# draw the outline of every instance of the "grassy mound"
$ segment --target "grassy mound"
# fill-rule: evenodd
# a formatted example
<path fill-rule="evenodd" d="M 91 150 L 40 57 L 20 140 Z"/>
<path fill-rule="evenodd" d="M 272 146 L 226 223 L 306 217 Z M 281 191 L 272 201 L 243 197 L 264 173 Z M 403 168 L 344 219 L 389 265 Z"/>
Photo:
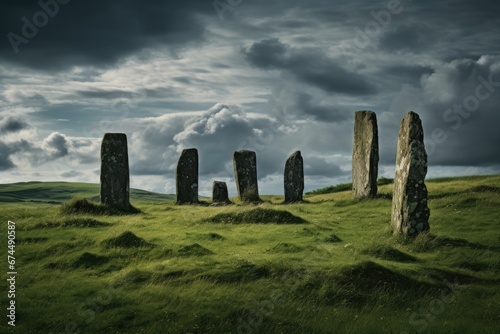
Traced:
<path fill-rule="evenodd" d="M 86 252 L 82 254 L 72 263 L 72 268 L 81 268 L 79 267 L 88 268 L 93 268 L 104 264 L 108 262 L 109 258 L 105 256 L 102 256 L 87 252 Z"/>
<path fill-rule="evenodd" d="M 104 205 L 91 202 L 84 198 L 74 198 L 68 202 L 64 203 L 61 207 L 61 213 L 66 214 L 79 214 L 102 215 L 115 215 L 134 214 L 141 213 L 141 211 L 131 205 L 129 209 L 125 211 L 110 207 Z"/>
<path fill-rule="evenodd" d="M 258 208 L 251 210 L 238 213 L 221 213 L 204 220 L 204 222 L 213 223 L 240 224 L 267 224 L 271 223 L 282 224 L 305 224 L 307 221 L 284 210 L 275 210 L 269 209 Z"/>
<path fill-rule="evenodd" d="M 233 268 L 218 272 L 202 275 L 202 278 L 214 281 L 218 283 L 234 283 L 254 281 L 259 279 L 271 277 L 271 272 L 267 267 L 263 266 L 259 266 L 246 261 L 242 261 Z"/>
<path fill-rule="evenodd" d="M 178 251 L 179 256 L 202 256 L 214 254 L 213 252 L 205 248 L 197 243 L 194 244 L 181 247 Z"/>
<path fill-rule="evenodd" d="M 326 238 L 325 241 L 325 242 L 330 243 L 337 243 L 342 241 L 336 234 L 332 234 Z"/>
<path fill-rule="evenodd" d="M 292 243 L 280 243 L 268 250 L 268 251 L 272 253 L 296 253 L 300 252 L 304 249 Z"/>
<path fill-rule="evenodd" d="M 377 245 L 368 249 L 364 250 L 363 253 L 373 256 L 377 258 L 390 261 L 401 262 L 416 262 L 417 260 L 415 257 L 388 246 Z"/>
<path fill-rule="evenodd" d="M 153 247 L 154 245 L 148 242 L 143 239 L 138 237 L 134 233 L 127 231 L 117 237 L 108 239 L 103 241 L 103 245 L 108 248 L 132 248 Z"/>

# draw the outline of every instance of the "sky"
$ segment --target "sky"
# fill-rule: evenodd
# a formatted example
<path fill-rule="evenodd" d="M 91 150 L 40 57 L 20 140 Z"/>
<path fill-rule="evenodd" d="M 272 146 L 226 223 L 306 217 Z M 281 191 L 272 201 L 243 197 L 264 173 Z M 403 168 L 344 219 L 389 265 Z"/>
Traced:
<path fill-rule="evenodd" d="M 340 183 L 350 182 L 354 112 L 358 110 L 373 110 L 377 113 L 380 149 L 379 176 L 394 177 L 397 140 L 400 122 L 408 111 L 415 111 L 422 119 L 429 165 L 427 177 L 487 174 L 500 174 L 500 109 L 500 2 L 491 0 L 446 0 L 437 2 L 424 0 L 356 1 L 232 0 L 135 1 L 129 0 L 3 0 L 0 7 L 0 183 L 32 181 L 59 181 L 99 183 L 101 139 L 106 132 L 127 133 L 131 187 L 163 193 L 175 193 L 175 169 L 182 149 L 195 147 L 199 153 L 199 187 L 201 195 L 210 196 L 213 180 L 227 181 L 231 197 L 236 194 L 232 158 L 234 150 L 248 149 L 256 151 L 260 194 L 283 194 L 283 166 L 289 155 L 300 149 L 304 159 L 306 191 Z"/>

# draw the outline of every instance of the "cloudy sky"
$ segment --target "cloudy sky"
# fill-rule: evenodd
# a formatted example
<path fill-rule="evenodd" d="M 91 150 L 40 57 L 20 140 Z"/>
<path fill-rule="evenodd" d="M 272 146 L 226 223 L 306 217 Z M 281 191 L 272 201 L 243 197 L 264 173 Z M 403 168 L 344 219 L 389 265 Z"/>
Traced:
<path fill-rule="evenodd" d="M 500 2 L 489 0 L 446 0 L 437 2 L 425 0 L 379 1 L 215 0 L 152 1 L 112 0 L 4 0 L 0 5 L 0 134 L 0 184 L 30 180 L 99 182 L 99 156 L 101 140 L 105 132 L 124 132 L 128 137 L 132 187 L 166 193 L 175 193 L 175 167 L 182 148 L 198 147 L 200 159 L 200 193 L 209 196 L 213 180 L 227 181 L 231 196 L 236 192 L 232 167 L 232 154 L 236 149 L 256 150 L 260 193 L 283 193 L 283 169 L 287 156 L 299 149 L 304 157 L 307 190 L 350 181 L 354 111 L 365 109 L 376 111 L 378 117 L 380 149 L 379 176 L 393 177 L 399 123 L 407 111 L 416 111 L 423 120 L 429 163 L 428 177 L 499 173 L 500 109 Z"/>

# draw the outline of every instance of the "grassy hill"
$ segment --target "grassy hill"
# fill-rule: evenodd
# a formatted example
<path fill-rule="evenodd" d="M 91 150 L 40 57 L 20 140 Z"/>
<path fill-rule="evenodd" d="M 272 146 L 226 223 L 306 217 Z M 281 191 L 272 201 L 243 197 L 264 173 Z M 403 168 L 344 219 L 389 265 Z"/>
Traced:
<path fill-rule="evenodd" d="M 9 202 L 13 203 L 26 202 L 35 202 L 51 204 L 59 204 L 74 197 L 82 197 L 92 199 L 98 198 L 100 193 L 100 184 L 80 183 L 58 182 L 34 182 L 27 182 L 8 184 L 0 184 L 0 202 Z M 153 202 L 171 200 L 175 200 L 175 195 L 167 195 L 155 193 L 137 189 L 130 189 L 130 197 L 132 201 L 136 201 L 145 200 Z"/>
<path fill-rule="evenodd" d="M 307 203 L 283 205 L 281 196 L 262 196 L 265 201 L 262 205 L 244 205 L 240 203 L 225 207 L 195 206 L 175 206 L 172 200 L 159 201 L 138 196 L 132 199 L 132 204 L 143 212 L 131 215 L 63 215 L 59 206 L 40 203 L 0 203 L 1 245 L 7 251 L 7 220 L 16 221 L 16 296 L 17 314 L 16 333 L 326 333 L 500 333 L 500 176 L 437 179 L 428 181 L 431 233 L 410 241 L 393 236 L 389 228 L 392 185 L 380 185 L 378 199 L 354 201 L 349 191 L 307 196 Z M 67 195 L 60 183 L 54 185 L 39 183 L 47 201 L 62 201 Z M 81 196 L 92 197 L 97 193 L 91 185 L 63 184 Z M 1 194 L 11 193 L 25 199 L 40 199 L 34 190 L 29 194 L 17 194 L 15 185 L 0 186 Z M 1 305 L 8 306 L 7 294 L 3 293 L 0 299 Z M 0 268 L 5 274 L 8 270 L 5 259 Z M 6 280 L 0 287 L 7 292 Z M 5 319 L 0 332 L 5 332 Z"/>

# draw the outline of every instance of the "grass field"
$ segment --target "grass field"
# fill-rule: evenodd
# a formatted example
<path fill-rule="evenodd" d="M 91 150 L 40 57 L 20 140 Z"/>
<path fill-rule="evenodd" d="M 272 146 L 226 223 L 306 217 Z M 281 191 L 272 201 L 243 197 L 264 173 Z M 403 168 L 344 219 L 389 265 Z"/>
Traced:
<path fill-rule="evenodd" d="M 500 333 L 500 176 L 482 176 L 428 180 L 431 233 L 411 241 L 393 237 L 389 226 L 392 184 L 381 185 L 378 199 L 353 201 L 350 190 L 306 196 L 307 203 L 283 205 L 281 196 L 263 196 L 264 204 L 244 205 L 233 199 L 237 204 L 225 207 L 197 206 L 176 206 L 172 197 L 139 191 L 132 191 L 131 202 L 142 213 L 126 215 L 63 215 L 60 204 L 75 196 L 91 198 L 99 195 L 98 185 L 62 183 L 33 183 L 0 185 L 1 247 L 7 252 L 7 220 L 16 222 L 16 328 L 9 328 L 5 315 L 0 331 L 22 333 L 368 333 Z M 2 279 L 1 304 L 5 312 L 8 304 L 6 279 Z M 0 267 L 4 275 L 8 270 L 5 255 Z"/>

